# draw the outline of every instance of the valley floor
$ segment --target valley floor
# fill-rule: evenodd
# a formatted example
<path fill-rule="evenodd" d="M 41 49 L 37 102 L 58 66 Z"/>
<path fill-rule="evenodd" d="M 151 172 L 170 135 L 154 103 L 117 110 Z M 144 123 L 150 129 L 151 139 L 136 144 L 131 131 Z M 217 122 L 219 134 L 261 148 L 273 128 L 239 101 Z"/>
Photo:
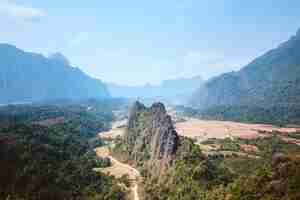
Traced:
<path fill-rule="evenodd" d="M 228 138 L 255 139 L 259 137 L 267 137 L 274 133 L 281 137 L 282 140 L 299 145 L 300 145 L 300 139 L 296 139 L 292 137 L 290 137 L 300 132 L 300 127 L 278 127 L 273 125 L 267 124 L 256 124 L 244 123 L 228 121 L 204 120 L 194 119 L 187 119 L 186 121 L 182 122 L 175 123 L 176 130 L 179 135 L 191 138 L 196 139 L 198 143 L 202 143 L 201 142 L 211 138 L 222 139 Z M 112 140 L 119 136 L 123 135 L 125 128 L 123 127 L 118 127 L 114 125 L 116 124 L 120 124 L 120 122 L 114 122 L 113 127 L 110 131 L 99 133 L 99 137 L 105 139 Z M 122 121 L 123 126 L 126 122 Z"/>
<path fill-rule="evenodd" d="M 267 124 L 252 124 L 224 121 L 219 121 L 192 119 L 187 119 L 186 121 L 175 123 L 176 132 L 180 135 L 194 139 L 199 146 L 204 154 L 210 156 L 223 155 L 226 159 L 223 161 L 229 166 L 235 166 L 235 163 L 241 162 L 245 159 L 251 161 L 258 161 L 262 159 L 261 155 L 262 155 L 260 142 L 254 142 L 256 139 L 261 140 L 267 139 L 274 134 L 282 140 L 289 143 L 300 145 L 300 133 L 300 128 L 297 127 L 283 128 Z M 130 199 L 139 200 L 142 196 L 139 197 L 139 181 L 141 180 L 141 176 L 138 170 L 127 164 L 119 161 L 110 155 L 110 146 L 113 146 L 114 140 L 118 137 L 123 135 L 126 129 L 124 125 L 125 121 L 121 123 L 118 121 L 113 123 L 112 129 L 106 132 L 99 133 L 98 136 L 106 141 L 109 145 L 104 147 L 96 148 L 97 156 L 110 158 L 113 166 L 97 170 L 115 176 L 117 179 L 127 174 L 131 184 L 129 188 L 130 190 Z M 254 141 L 248 143 L 244 141 Z"/>
<path fill-rule="evenodd" d="M 193 119 L 189 119 L 188 121 L 176 123 L 176 130 L 178 133 L 180 135 L 196 139 L 199 143 L 210 138 L 224 139 L 229 138 L 254 139 L 260 137 L 265 137 L 273 133 L 278 133 L 284 140 L 288 140 L 288 135 L 295 134 L 300 131 L 300 128 L 282 128 L 267 124 L 251 124 L 235 122 L 227 121 L 203 120 Z M 294 142 L 300 145 L 300 141 L 294 140 L 290 140 L 290 142 Z"/>

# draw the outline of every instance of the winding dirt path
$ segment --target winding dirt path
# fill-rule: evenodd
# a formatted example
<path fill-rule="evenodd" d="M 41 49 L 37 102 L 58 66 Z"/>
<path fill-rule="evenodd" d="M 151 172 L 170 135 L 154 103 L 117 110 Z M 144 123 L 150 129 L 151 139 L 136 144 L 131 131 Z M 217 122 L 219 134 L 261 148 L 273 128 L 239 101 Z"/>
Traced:
<path fill-rule="evenodd" d="M 98 157 L 107 157 L 111 160 L 112 164 L 112 166 L 106 168 L 100 169 L 103 173 L 106 173 L 115 176 L 116 178 L 120 178 L 124 175 L 128 175 L 131 182 L 131 188 L 130 186 L 131 194 L 133 200 L 138 200 L 140 199 L 138 193 L 138 180 L 139 180 L 141 176 L 139 171 L 131 166 L 125 163 L 123 163 L 119 161 L 110 155 L 110 153 L 109 148 L 105 147 L 100 147 L 95 149 L 96 152 Z M 113 140 L 118 136 L 124 135 L 123 134 L 125 130 L 122 126 L 122 125 L 126 124 L 126 121 L 122 120 L 124 121 L 118 121 L 113 123 L 112 125 L 112 129 L 106 132 L 102 132 L 98 134 L 99 137 L 103 139 Z"/>
<path fill-rule="evenodd" d="M 127 170 L 124 170 L 125 174 L 128 169 L 130 173 L 128 173 L 129 177 L 132 182 L 131 190 L 133 195 L 134 200 L 139 200 L 138 191 L 138 185 L 137 183 L 140 176 L 141 176 L 139 171 L 136 169 L 127 164 L 122 163 L 117 160 L 111 156 L 108 156 L 111 160 L 113 164 L 114 165 Z"/>
<path fill-rule="evenodd" d="M 128 175 L 131 182 L 131 186 L 130 189 L 132 194 L 133 200 L 139 200 L 138 191 L 138 181 L 141 176 L 139 171 L 131 166 L 127 164 L 121 162 L 116 159 L 110 155 L 109 151 L 107 147 L 101 147 L 95 149 L 96 152 L 98 157 L 107 157 L 111 160 L 112 164 L 110 167 L 100 169 L 101 172 L 109 174 L 114 176 L 117 178 L 119 178 L 123 176 L 124 175 Z"/>
<path fill-rule="evenodd" d="M 134 196 L 134 200 L 139 200 L 138 191 L 138 185 L 136 182 L 134 186 L 132 189 Z"/>
<path fill-rule="evenodd" d="M 139 171 L 136 169 L 127 164 L 121 162 L 117 160 L 113 157 L 112 156 L 108 156 L 111 160 L 114 166 L 115 165 L 116 165 L 122 168 L 128 169 L 126 171 L 130 170 L 128 171 L 132 172 L 130 174 L 134 176 L 135 179 L 140 177 L 141 176 Z"/>

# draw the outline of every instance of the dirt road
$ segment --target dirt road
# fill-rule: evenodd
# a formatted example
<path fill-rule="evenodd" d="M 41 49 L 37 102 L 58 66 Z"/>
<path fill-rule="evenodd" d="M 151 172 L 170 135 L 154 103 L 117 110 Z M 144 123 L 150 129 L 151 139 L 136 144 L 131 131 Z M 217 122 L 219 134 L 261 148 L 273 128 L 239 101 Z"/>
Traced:
<path fill-rule="evenodd" d="M 117 160 L 111 156 L 109 156 L 114 166 L 118 166 L 120 168 L 125 169 L 127 169 L 123 171 L 126 173 L 127 172 L 129 176 L 129 178 L 132 182 L 131 190 L 133 195 L 134 200 L 139 200 L 138 191 L 138 186 L 137 182 L 140 176 L 140 172 L 134 168 L 127 164 L 122 163 Z M 128 172 L 129 170 L 129 174 Z"/>
<path fill-rule="evenodd" d="M 101 147 L 95 149 L 96 152 L 98 157 L 107 157 L 111 159 L 112 164 L 111 166 L 106 168 L 100 169 L 101 172 L 115 176 L 117 178 L 119 178 L 123 176 L 124 175 L 128 175 L 131 182 L 131 186 L 130 189 L 132 194 L 133 200 L 139 200 L 138 191 L 138 181 L 141 176 L 139 171 L 136 169 L 127 164 L 121 162 L 116 159 L 110 155 L 109 151 L 107 147 Z"/>
<path fill-rule="evenodd" d="M 138 191 L 138 185 L 136 182 L 133 188 L 132 187 L 134 198 L 134 200 L 139 200 Z"/>
<path fill-rule="evenodd" d="M 131 175 L 132 175 L 133 179 L 135 179 L 140 177 L 140 172 L 134 168 L 127 164 L 122 163 L 117 160 L 111 156 L 107 156 L 111 159 L 113 165 L 116 165 L 124 169 L 127 169 L 124 171 L 128 172 L 129 170 Z"/>

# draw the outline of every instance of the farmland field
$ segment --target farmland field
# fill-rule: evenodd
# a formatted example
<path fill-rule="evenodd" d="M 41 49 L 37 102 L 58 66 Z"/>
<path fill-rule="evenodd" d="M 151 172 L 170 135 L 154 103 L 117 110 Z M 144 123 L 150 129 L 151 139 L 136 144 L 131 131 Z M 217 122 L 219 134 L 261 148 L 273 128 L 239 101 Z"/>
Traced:
<path fill-rule="evenodd" d="M 281 133 L 283 135 L 287 135 L 295 133 L 300 131 L 300 128 L 282 128 L 271 125 L 265 124 L 251 124 L 235 122 L 227 121 L 213 121 L 206 120 L 190 119 L 190 120 L 183 122 L 176 123 L 176 130 L 178 133 L 180 135 L 192 138 L 196 138 L 201 141 L 203 141 L 209 138 L 214 138 L 223 139 L 227 137 L 234 138 L 250 139 L 254 139 L 258 137 L 263 137 L 268 135 L 268 133 L 277 132 Z"/>

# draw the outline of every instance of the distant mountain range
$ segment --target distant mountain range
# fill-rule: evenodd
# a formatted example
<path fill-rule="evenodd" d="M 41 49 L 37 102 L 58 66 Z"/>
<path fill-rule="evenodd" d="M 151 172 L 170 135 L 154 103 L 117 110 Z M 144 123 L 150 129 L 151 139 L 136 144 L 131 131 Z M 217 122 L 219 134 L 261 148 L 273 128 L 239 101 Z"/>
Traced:
<path fill-rule="evenodd" d="M 300 106 L 300 30 L 295 35 L 275 49 L 268 52 L 241 69 L 240 71 L 227 73 L 211 79 L 201 86 L 193 96 L 190 103 L 201 110 L 221 106 L 258 106 L 266 108 L 271 107 L 285 106 L 289 107 Z"/>
<path fill-rule="evenodd" d="M 39 54 L 26 52 L 8 44 L 0 44 L 0 94 L 0 103 L 5 103 L 26 102 L 46 100 L 67 98 L 70 99 L 95 98 L 105 98 L 110 97 L 109 93 L 105 85 L 99 80 L 90 77 L 78 68 L 72 67 L 64 56 L 60 54 L 55 54 L 47 58 Z"/>
<path fill-rule="evenodd" d="M 191 78 L 186 78 L 172 79 L 163 81 L 160 85 L 153 85 L 147 84 L 143 86 L 125 86 L 112 83 L 107 83 L 108 88 L 110 92 L 113 97 L 119 97 L 130 98 L 139 99 L 137 98 L 146 99 L 150 99 L 177 102 L 181 102 L 185 99 L 191 96 L 195 91 L 204 81 L 200 76 L 196 76 Z"/>

